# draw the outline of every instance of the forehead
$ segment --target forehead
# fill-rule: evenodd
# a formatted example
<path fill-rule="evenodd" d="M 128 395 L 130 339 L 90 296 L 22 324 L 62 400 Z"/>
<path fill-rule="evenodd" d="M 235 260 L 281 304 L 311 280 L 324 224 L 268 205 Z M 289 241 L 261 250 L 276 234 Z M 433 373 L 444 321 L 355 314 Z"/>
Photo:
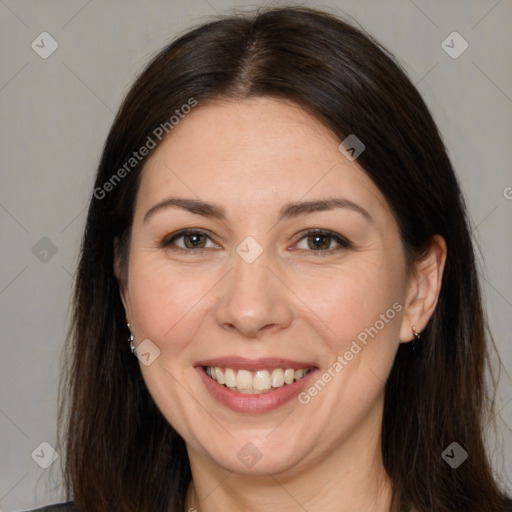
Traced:
<path fill-rule="evenodd" d="M 355 161 L 349 161 L 338 148 L 340 140 L 321 122 L 294 104 L 270 98 L 253 98 L 246 100 L 200 104 L 174 127 L 171 133 L 154 151 L 145 164 L 140 185 L 138 203 L 148 206 L 170 194 L 198 198 L 235 205 L 261 207 L 267 199 L 275 204 L 299 199 L 307 195 L 308 199 L 323 198 L 327 195 L 350 195 L 351 200 L 364 202 L 369 209 L 389 208 L 380 192 Z"/>

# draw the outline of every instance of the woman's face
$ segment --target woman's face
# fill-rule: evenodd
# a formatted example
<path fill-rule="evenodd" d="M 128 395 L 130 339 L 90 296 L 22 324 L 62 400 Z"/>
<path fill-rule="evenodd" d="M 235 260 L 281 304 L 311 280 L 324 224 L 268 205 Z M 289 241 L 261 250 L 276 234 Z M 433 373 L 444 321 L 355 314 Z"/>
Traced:
<path fill-rule="evenodd" d="M 138 350 L 144 380 L 162 413 L 186 441 L 190 456 L 234 472 L 255 474 L 302 471 L 313 464 L 350 456 L 366 460 L 366 454 L 378 446 L 385 384 L 399 343 L 412 338 L 407 316 L 408 283 L 398 227 L 382 194 L 357 165 L 338 149 L 338 141 L 322 124 L 295 106 L 265 97 L 242 101 L 200 105 L 177 125 L 145 164 L 135 206 L 127 279 L 122 295 Z"/>

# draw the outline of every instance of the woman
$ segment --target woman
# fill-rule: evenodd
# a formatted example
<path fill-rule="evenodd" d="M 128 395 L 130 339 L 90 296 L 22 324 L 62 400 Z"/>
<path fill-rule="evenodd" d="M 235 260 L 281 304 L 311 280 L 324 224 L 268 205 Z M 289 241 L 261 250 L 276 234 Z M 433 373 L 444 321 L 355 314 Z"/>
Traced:
<path fill-rule="evenodd" d="M 389 54 L 367 35 L 331 15 L 303 8 L 270 9 L 255 16 L 231 16 L 189 31 L 154 57 L 128 93 L 106 141 L 90 205 L 77 276 L 68 370 L 61 416 L 67 458 L 64 469 L 71 503 L 61 510 L 210 512 L 219 510 L 334 511 L 503 511 L 512 509 L 493 476 L 482 438 L 490 402 L 484 380 L 488 349 L 474 254 L 462 195 L 439 133 L 420 95 Z"/>

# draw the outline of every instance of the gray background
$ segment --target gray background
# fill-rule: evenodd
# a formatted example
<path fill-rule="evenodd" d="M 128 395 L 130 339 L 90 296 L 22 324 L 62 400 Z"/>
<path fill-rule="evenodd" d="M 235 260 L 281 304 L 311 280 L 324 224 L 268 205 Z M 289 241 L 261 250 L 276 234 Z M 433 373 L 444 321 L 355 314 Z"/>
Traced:
<path fill-rule="evenodd" d="M 0 0 L 1 67 L 0 71 L 1 133 L 1 157 L 0 220 L 2 264 L 0 270 L 0 511 L 16 511 L 60 500 L 62 490 L 56 464 L 44 471 L 30 456 L 43 440 L 54 445 L 59 356 L 69 319 L 70 294 L 87 202 L 92 189 L 94 171 L 113 116 L 134 76 L 151 54 L 162 47 L 174 34 L 229 9 L 281 4 L 285 2 L 252 2 L 217 0 L 167 1 L 57 1 Z M 512 19 L 511 0 L 410 1 L 340 0 L 304 3 L 353 17 L 395 54 L 425 98 L 443 134 L 466 196 L 472 220 L 474 238 L 483 253 L 483 283 L 489 320 L 506 369 L 512 369 L 512 270 L 512 191 L 511 152 L 512 112 L 512 60 L 509 30 Z M 497 471 L 512 490 L 512 434 L 506 425 L 512 425 L 512 383 L 506 370 L 502 372 L 498 401 L 498 440 L 505 444 L 492 451 Z M 30 45 L 43 30 L 51 34 L 60 46 L 48 59 L 42 59 Z M 467 50 L 455 60 L 446 53 L 440 43 L 455 30 L 470 44 Z M 455 41 L 455 50 L 462 47 Z"/>

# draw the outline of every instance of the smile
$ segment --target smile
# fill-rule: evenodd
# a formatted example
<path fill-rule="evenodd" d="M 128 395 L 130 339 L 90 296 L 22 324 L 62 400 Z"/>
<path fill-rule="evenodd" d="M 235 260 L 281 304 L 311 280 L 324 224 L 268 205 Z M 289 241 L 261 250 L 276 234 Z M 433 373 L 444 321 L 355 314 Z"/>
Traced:
<path fill-rule="evenodd" d="M 293 384 L 301 379 L 312 370 L 308 368 L 301 369 L 285 368 L 263 369 L 252 371 L 244 369 L 223 368 L 219 367 L 207 366 L 203 368 L 210 378 L 234 392 L 246 394 L 261 394 L 271 392 L 284 386 Z"/>
<path fill-rule="evenodd" d="M 219 404 L 238 413 L 265 413 L 280 407 L 296 398 L 299 394 L 318 373 L 318 367 L 310 362 L 300 361 L 271 357 L 255 359 L 233 356 L 197 361 L 194 366 L 208 394 Z"/>

